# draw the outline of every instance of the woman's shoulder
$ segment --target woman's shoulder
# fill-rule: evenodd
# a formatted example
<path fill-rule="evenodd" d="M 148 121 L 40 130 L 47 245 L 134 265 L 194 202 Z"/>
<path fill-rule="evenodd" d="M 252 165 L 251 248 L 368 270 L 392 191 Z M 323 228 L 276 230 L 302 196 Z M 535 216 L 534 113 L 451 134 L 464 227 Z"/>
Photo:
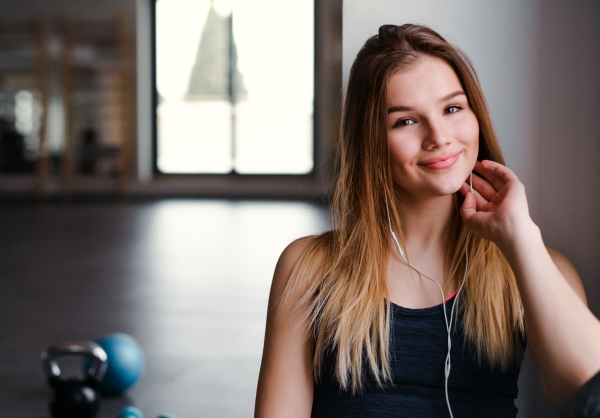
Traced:
<path fill-rule="evenodd" d="M 286 288 L 294 270 L 299 261 L 305 256 L 303 261 L 306 261 L 306 272 L 308 276 L 312 275 L 317 267 L 321 264 L 325 257 L 329 232 L 326 232 L 321 234 L 308 236 L 297 239 L 292 242 L 285 248 L 280 256 L 275 269 L 272 286 L 272 291 L 273 295 L 283 295 L 285 288 Z"/>
<path fill-rule="evenodd" d="M 316 240 L 318 239 L 318 235 L 312 235 L 297 239 L 291 242 L 283 251 L 279 259 L 278 264 L 284 264 L 293 267 L 297 262 L 302 254 L 307 250 L 309 246 L 314 245 Z"/>
<path fill-rule="evenodd" d="M 317 235 L 312 235 L 300 238 L 293 241 L 285 248 L 280 257 L 278 264 L 282 264 L 282 266 L 291 271 L 300 259 L 303 254 L 308 253 L 312 260 L 313 264 L 318 265 L 318 262 L 323 260 L 326 254 L 330 249 L 333 243 L 334 235 L 334 231 L 327 231 Z"/>

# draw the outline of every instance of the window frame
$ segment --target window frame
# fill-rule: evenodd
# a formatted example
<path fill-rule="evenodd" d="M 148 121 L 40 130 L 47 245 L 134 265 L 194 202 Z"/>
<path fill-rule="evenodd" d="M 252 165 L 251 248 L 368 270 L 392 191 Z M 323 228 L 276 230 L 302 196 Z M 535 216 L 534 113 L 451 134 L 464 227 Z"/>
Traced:
<path fill-rule="evenodd" d="M 157 115 L 158 95 L 156 84 L 156 0 L 151 0 L 152 105 L 152 170 L 154 181 L 163 183 L 176 182 L 183 187 L 196 185 L 201 195 L 216 196 L 222 195 L 245 196 L 284 196 L 296 192 L 298 197 L 308 194 L 315 197 L 322 197 L 328 193 L 333 163 L 331 156 L 334 136 L 337 130 L 339 103 L 341 99 L 342 47 L 341 38 L 342 0 L 314 0 L 314 82 L 313 151 L 313 168 L 308 174 L 240 174 L 233 169 L 230 173 L 164 173 L 158 167 L 157 155 L 158 149 Z M 264 190 L 252 192 L 252 187 L 259 189 L 270 188 L 269 184 L 273 186 L 270 192 Z"/>

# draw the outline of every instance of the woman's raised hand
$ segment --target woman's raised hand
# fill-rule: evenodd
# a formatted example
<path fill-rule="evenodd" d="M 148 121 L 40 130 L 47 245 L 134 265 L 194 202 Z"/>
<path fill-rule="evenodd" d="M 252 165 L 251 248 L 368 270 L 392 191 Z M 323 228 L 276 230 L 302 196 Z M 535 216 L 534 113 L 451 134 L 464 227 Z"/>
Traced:
<path fill-rule="evenodd" d="M 507 167 L 492 161 L 486 160 L 476 163 L 474 171 L 481 176 L 473 175 L 473 193 L 471 193 L 469 184 L 464 183 L 459 191 L 466 197 L 460 211 L 461 215 L 470 231 L 480 237 L 492 241 L 500 247 L 507 245 L 522 232 L 533 225 L 529 212 L 524 187 L 515 174 Z"/>

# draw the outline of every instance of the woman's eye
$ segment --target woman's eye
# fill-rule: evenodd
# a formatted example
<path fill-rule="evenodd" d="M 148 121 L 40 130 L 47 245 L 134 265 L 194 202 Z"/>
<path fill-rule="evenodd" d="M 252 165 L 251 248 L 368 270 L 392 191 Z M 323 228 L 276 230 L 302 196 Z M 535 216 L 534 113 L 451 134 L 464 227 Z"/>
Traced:
<path fill-rule="evenodd" d="M 462 107 L 456 105 L 452 105 L 452 106 L 447 107 L 445 112 L 446 114 L 455 113 L 459 111 L 462 110 Z"/>
<path fill-rule="evenodd" d="M 407 126 L 415 123 L 415 121 L 411 119 L 399 119 L 394 125 L 394 127 L 398 127 Z"/>

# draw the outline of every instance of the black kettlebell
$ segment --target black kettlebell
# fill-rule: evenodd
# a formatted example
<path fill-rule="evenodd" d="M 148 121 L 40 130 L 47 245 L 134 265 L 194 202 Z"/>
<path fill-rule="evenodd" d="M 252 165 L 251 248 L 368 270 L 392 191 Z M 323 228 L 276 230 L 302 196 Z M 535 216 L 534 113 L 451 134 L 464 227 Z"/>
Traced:
<path fill-rule="evenodd" d="M 98 413 L 100 396 L 99 387 L 107 365 L 107 356 L 104 350 L 97 344 L 93 342 L 69 342 L 50 346 L 41 354 L 44 370 L 48 378 L 48 382 L 53 391 L 50 397 L 50 410 L 54 418 L 92 418 Z M 93 362 L 84 376 L 68 378 L 61 376 L 61 372 L 56 360 L 59 357 L 77 355 L 90 358 Z"/>

